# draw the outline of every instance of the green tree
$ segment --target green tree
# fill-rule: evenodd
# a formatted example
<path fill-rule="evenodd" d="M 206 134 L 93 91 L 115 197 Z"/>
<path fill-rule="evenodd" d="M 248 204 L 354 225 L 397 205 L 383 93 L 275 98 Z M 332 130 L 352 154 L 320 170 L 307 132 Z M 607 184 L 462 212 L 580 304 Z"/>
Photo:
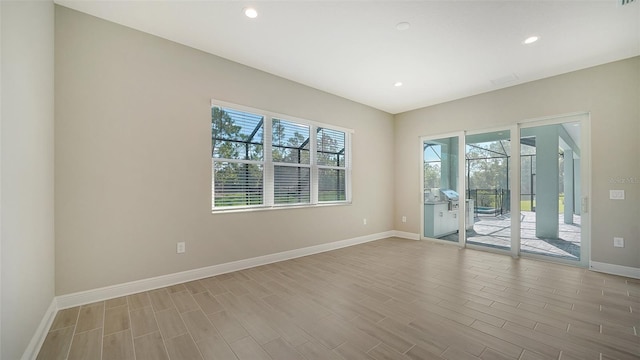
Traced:
<path fill-rule="evenodd" d="M 272 124 L 272 157 L 274 162 L 294 163 L 309 164 L 309 127 L 277 119 L 273 119 Z M 299 130 L 305 132 L 305 134 L 300 133 Z"/>
<path fill-rule="evenodd" d="M 424 188 L 427 189 L 436 188 L 440 188 L 441 182 L 441 166 L 440 162 L 425 162 L 424 167 Z"/>
<path fill-rule="evenodd" d="M 317 142 L 318 153 L 317 158 L 318 164 L 322 165 L 339 166 L 344 166 L 344 147 L 344 133 L 327 129 L 321 129 L 318 133 Z M 339 139 L 341 135 L 343 139 Z"/>
<path fill-rule="evenodd" d="M 212 157 L 225 158 L 237 158 L 239 154 L 233 143 L 223 140 L 226 139 L 234 139 L 240 136 L 241 126 L 237 126 L 229 114 L 220 108 L 216 107 L 212 107 L 211 112 L 212 120 L 211 124 L 212 132 Z"/>

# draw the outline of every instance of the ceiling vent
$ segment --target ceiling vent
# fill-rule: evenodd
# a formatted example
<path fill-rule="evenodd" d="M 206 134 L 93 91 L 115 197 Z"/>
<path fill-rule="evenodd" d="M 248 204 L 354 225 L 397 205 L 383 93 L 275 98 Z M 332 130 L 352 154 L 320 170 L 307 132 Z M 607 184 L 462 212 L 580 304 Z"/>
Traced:
<path fill-rule="evenodd" d="M 619 7 L 620 6 L 622 6 L 629 5 L 635 2 L 637 0 L 618 0 Z"/>

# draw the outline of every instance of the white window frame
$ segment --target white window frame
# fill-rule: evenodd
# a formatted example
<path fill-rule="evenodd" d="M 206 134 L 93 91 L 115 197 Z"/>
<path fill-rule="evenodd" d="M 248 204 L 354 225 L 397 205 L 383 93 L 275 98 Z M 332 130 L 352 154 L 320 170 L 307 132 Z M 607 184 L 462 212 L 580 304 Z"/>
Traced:
<path fill-rule="evenodd" d="M 227 108 L 263 116 L 263 131 L 264 135 L 263 150 L 263 161 L 239 160 L 235 159 L 211 158 L 211 205 L 213 214 L 220 213 L 244 211 L 281 209 L 335 205 L 347 205 L 352 203 L 352 145 L 352 137 L 354 130 L 338 126 L 318 122 L 241 105 L 212 99 L 210 107 Z M 214 207 L 215 189 L 215 178 L 213 172 L 215 162 L 255 163 L 263 165 L 263 204 L 259 205 L 224 206 Z M 272 140 L 272 123 L 274 119 L 278 119 L 309 126 L 309 152 L 310 160 L 309 164 L 295 164 L 280 162 L 274 162 L 272 154 L 273 147 Z M 275 166 L 310 167 L 310 203 L 274 204 L 274 184 Z M 317 128 L 323 128 L 345 133 L 345 166 L 337 166 L 319 165 L 317 161 Z M 319 201 L 319 169 L 330 169 L 343 170 L 345 174 L 345 200 L 325 201 Z"/>

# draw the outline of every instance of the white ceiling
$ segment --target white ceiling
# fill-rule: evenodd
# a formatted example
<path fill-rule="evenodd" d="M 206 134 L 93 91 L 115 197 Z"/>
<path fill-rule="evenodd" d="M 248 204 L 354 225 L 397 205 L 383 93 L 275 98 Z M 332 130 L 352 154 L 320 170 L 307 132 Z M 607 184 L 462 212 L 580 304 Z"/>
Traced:
<path fill-rule="evenodd" d="M 180 43 L 394 114 L 634 56 L 640 55 L 640 0 L 635 0 L 630 5 L 618 6 L 618 0 L 510 1 L 338 1 L 151 1 L 147 0 L 123 1 L 55 0 L 58 4 Z M 245 18 L 242 8 L 254 6 L 260 14 L 256 19 Z M 521 43 L 530 35 L 537 35 L 541 40 L 531 45 Z M 398 22 L 410 22 L 410 29 L 402 31 L 395 29 Z M 403 87 L 393 87 L 397 81 L 403 82 Z"/>

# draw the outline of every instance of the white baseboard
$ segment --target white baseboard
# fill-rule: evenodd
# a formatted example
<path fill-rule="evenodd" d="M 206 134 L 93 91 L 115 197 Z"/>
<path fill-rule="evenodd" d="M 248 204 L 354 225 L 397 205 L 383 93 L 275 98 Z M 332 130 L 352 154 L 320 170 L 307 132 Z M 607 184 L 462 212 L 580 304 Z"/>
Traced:
<path fill-rule="evenodd" d="M 416 233 L 405 232 L 401 231 L 394 230 L 393 232 L 393 236 L 396 237 L 412 240 L 420 240 L 420 234 Z"/>
<path fill-rule="evenodd" d="M 390 237 L 399 236 L 393 231 L 379 233 L 323 244 L 246 259 L 181 272 L 101 288 L 59 296 L 57 298 L 58 309 L 64 309 L 132 294 L 164 287 L 245 269 L 277 262 L 333 250 Z"/>
<path fill-rule="evenodd" d="M 640 279 L 640 268 L 631 267 L 612 264 L 592 261 L 590 261 L 589 269 L 594 271 L 633 278 Z"/>
<path fill-rule="evenodd" d="M 58 309 L 57 307 L 56 298 L 53 298 L 51 303 L 44 315 L 35 333 L 27 347 L 21 358 L 23 360 L 35 360 L 43 344 L 54 319 Z"/>

